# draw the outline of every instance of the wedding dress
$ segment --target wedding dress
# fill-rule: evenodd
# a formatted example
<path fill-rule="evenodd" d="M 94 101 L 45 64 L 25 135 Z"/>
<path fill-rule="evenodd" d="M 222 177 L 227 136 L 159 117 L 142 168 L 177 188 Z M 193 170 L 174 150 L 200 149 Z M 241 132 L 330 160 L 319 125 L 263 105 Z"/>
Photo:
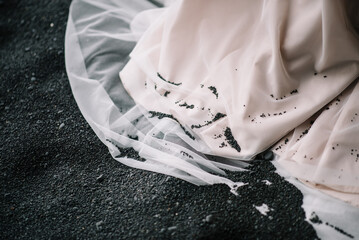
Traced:
<path fill-rule="evenodd" d="M 309 0 L 279 1 L 253 0 L 194 0 L 172 1 L 167 8 L 158 8 L 161 4 L 155 1 L 76 0 L 72 2 L 66 37 L 66 66 L 75 98 L 84 116 L 99 137 L 107 146 L 115 159 L 129 166 L 162 173 L 180 178 L 198 185 L 223 183 L 228 185 L 233 193 L 244 183 L 237 183 L 226 178 L 224 170 L 241 171 L 258 154 L 270 148 L 276 155 L 275 164 L 283 175 L 296 179 L 355 206 L 359 206 L 359 34 L 359 4 L 354 1 L 330 0 Z M 345 212 L 351 207 L 331 199 L 325 209 L 337 206 Z M 292 179 L 309 196 L 314 193 Z M 306 202 L 312 207 L 320 208 L 321 203 Z M 357 211 L 346 218 L 354 219 L 359 216 Z M 210 154 L 218 157 L 209 159 Z"/>

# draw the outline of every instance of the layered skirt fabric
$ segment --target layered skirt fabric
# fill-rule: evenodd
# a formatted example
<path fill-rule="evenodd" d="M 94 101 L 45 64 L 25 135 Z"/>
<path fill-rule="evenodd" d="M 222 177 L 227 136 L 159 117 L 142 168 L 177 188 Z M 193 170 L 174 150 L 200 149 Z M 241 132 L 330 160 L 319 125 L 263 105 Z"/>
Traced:
<path fill-rule="evenodd" d="M 125 87 L 135 101 L 148 110 L 170 115 L 194 134 L 192 140 L 201 139 L 208 149 L 206 153 L 236 159 L 249 159 L 274 145 L 273 150 L 280 156 L 279 162 L 298 178 L 345 192 L 359 195 L 359 87 L 358 83 L 359 69 L 359 38 L 352 26 L 343 1 L 289 1 L 284 3 L 280 1 L 201 1 L 179 1 L 155 21 L 141 39 L 131 54 L 131 59 L 120 75 Z"/>
<path fill-rule="evenodd" d="M 109 148 L 115 159 L 130 166 L 171 175 L 199 185 L 222 183 L 227 184 L 233 192 L 244 183 L 236 183 L 225 177 L 225 170 L 241 171 L 258 154 L 268 149 L 275 152 L 277 166 L 308 185 L 359 207 L 359 2 L 346 0 L 303 0 L 283 1 L 249 0 L 194 0 L 172 1 L 166 8 L 157 8 L 163 4 L 154 1 L 106 0 L 74 0 L 71 8 L 66 39 L 66 61 L 68 73 L 74 95 L 83 114 L 98 136 Z"/>

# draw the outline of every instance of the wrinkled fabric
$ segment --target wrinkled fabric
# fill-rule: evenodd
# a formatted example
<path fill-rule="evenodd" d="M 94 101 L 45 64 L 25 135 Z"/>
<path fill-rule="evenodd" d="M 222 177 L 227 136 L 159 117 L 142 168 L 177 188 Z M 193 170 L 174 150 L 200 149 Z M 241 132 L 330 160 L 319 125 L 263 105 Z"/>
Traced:
<path fill-rule="evenodd" d="M 305 181 L 327 186 L 331 189 L 343 192 L 359 194 L 359 106 L 357 102 L 359 98 L 359 40 L 352 24 L 355 20 L 359 11 L 358 4 L 351 6 L 352 16 L 348 14 L 347 1 L 243 1 L 225 1 L 186 0 L 178 2 L 163 13 L 144 34 L 130 55 L 131 59 L 120 73 L 124 86 L 137 103 L 149 110 L 172 115 L 179 122 L 193 131 L 209 148 L 205 153 L 236 159 L 249 159 L 274 145 L 273 150 L 280 155 L 279 162 L 295 176 Z M 352 203 L 359 204 L 358 194 Z"/>
<path fill-rule="evenodd" d="M 170 175 L 198 185 L 209 184 L 225 184 L 229 186 L 232 192 L 236 194 L 236 189 L 246 183 L 236 183 L 225 177 L 225 170 L 242 171 L 247 164 L 226 159 L 217 158 L 210 161 L 203 153 L 211 151 L 199 138 L 194 139 L 188 129 L 187 134 L 183 132 L 184 127 L 168 117 L 154 118 L 141 104 L 136 104 L 132 97 L 127 93 L 118 74 L 129 59 L 129 55 L 139 38 L 150 24 L 157 19 L 157 14 L 162 14 L 163 10 L 153 9 L 157 6 L 150 2 L 126 0 L 117 1 L 77 0 L 72 2 L 67 28 L 65 45 L 66 67 L 72 90 L 77 103 L 82 113 L 99 138 L 109 149 L 112 156 L 118 161 L 129 166 Z"/>
<path fill-rule="evenodd" d="M 129 166 L 170 175 L 198 185 L 226 183 L 234 194 L 246 183 L 234 182 L 227 178 L 224 170 L 243 171 L 257 154 L 271 148 L 276 154 L 275 165 L 279 174 L 296 186 L 304 194 L 303 205 L 308 222 L 314 214 L 348 231 L 353 237 L 359 237 L 359 233 L 355 223 L 359 216 L 358 208 L 346 204 L 359 205 L 358 160 L 359 156 L 358 123 L 359 26 L 358 3 L 354 1 L 324 0 L 320 1 L 300 0 L 287 1 L 241 0 L 214 1 L 210 0 L 157 1 L 123 0 L 74 0 L 71 5 L 65 43 L 66 68 L 73 93 L 80 110 L 99 138 L 108 148 L 114 159 Z M 342 238 L 342 234 L 328 224 L 313 224 L 320 238 Z M 328 194 L 345 201 L 336 200 Z"/>

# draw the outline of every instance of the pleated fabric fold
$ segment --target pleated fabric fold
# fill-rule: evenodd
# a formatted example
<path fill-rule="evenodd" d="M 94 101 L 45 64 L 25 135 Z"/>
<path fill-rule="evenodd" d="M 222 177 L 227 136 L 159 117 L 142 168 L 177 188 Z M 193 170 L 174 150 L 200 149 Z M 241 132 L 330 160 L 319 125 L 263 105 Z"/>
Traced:
<path fill-rule="evenodd" d="M 359 73 L 359 4 L 354 1 L 326 0 L 311 1 L 307 0 L 280 1 L 258 0 L 226 0 L 222 1 L 206 0 L 143 1 L 135 0 L 74 0 L 71 5 L 65 41 L 66 68 L 75 99 L 83 115 L 99 138 L 108 148 L 114 159 L 128 166 L 170 175 L 198 185 L 209 184 L 226 184 L 234 194 L 246 183 L 233 181 L 226 177 L 226 171 L 243 171 L 257 154 L 269 149 L 275 152 L 277 158 L 273 162 L 280 174 L 302 191 L 304 196 L 303 205 L 309 222 L 314 211 L 321 219 L 327 219 L 349 231 L 352 237 L 359 237 L 359 231 L 354 223 L 359 217 L 358 209 L 346 203 L 359 207 L 359 95 L 358 77 Z M 335 236 L 342 237 L 329 226 L 313 224 L 319 237 L 326 238 Z M 345 201 L 339 201 L 324 194 L 330 195 Z"/>
<path fill-rule="evenodd" d="M 107 145 L 113 157 L 118 161 L 129 166 L 174 176 L 198 185 L 209 184 L 225 184 L 229 186 L 231 191 L 235 194 L 237 188 L 246 183 L 236 183 L 225 177 L 223 169 L 242 172 L 247 164 L 242 162 L 235 162 L 227 159 L 209 160 L 204 154 L 210 151 L 200 138 L 194 136 L 190 128 L 185 127 L 179 123 L 177 119 L 152 112 L 137 104 L 127 92 L 118 74 L 129 59 L 129 55 L 137 41 L 150 24 L 158 18 L 156 14 L 162 14 L 164 9 L 153 9 L 157 6 L 152 3 L 140 1 L 102 1 L 83 0 L 72 2 L 66 36 L 66 66 L 72 89 L 76 100 L 82 113 L 102 142 Z"/>
<path fill-rule="evenodd" d="M 359 53 L 359 38 L 355 28 L 356 14 L 351 15 L 347 8 L 351 1 L 263 1 L 229 0 L 223 1 L 185 0 L 178 1 L 160 15 L 144 34 L 130 55 L 131 59 L 120 73 L 124 86 L 137 103 L 153 112 L 170 115 L 184 126 L 189 127 L 208 148 L 205 153 L 234 159 L 249 160 L 261 152 L 275 145 L 273 149 L 280 157 L 278 161 L 296 177 L 314 184 L 327 186 L 337 196 L 342 192 L 353 194 L 353 198 L 344 198 L 353 204 L 359 204 L 359 137 L 358 99 Z M 351 9 L 355 8 L 359 11 L 358 5 L 351 5 Z"/>

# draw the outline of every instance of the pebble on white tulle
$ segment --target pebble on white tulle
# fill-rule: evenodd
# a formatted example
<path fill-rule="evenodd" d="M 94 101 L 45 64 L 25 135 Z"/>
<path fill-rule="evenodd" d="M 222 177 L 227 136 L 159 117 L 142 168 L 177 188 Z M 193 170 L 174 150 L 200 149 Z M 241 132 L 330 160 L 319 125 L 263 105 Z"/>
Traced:
<path fill-rule="evenodd" d="M 261 214 L 267 216 L 267 214 L 268 212 L 274 210 L 268 207 L 268 205 L 264 204 L 263 204 L 261 206 L 257 206 L 253 205 Z"/>

